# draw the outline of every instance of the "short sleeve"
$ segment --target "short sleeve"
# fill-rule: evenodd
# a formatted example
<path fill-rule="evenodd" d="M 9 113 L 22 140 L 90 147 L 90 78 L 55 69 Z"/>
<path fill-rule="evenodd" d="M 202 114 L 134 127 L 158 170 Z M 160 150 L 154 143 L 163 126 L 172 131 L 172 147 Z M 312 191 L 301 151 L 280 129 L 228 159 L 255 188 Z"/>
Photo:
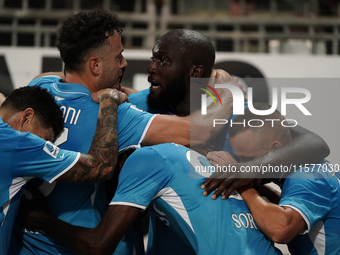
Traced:
<path fill-rule="evenodd" d="M 156 151 L 149 147 L 144 147 L 144 148 L 136 150 L 127 160 L 124 165 L 119 176 L 119 184 L 116 193 L 110 204 L 110 205 L 117 204 L 129 205 L 143 209 L 147 207 L 155 195 L 161 190 L 166 187 L 171 177 L 171 167 L 170 169 L 168 160 L 160 156 Z"/>
<path fill-rule="evenodd" d="M 30 133 L 26 133 L 21 139 L 12 155 L 11 162 L 13 178 L 29 176 L 41 178 L 49 182 L 53 181 L 66 172 L 76 164 L 80 156 L 80 153 L 60 149 L 50 142 L 44 140 Z"/>
<path fill-rule="evenodd" d="M 156 115 L 145 112 L 128 103 L 125 103 L 118 106 L 118 126 L 119 146 L 119 150 L 125 149 L 131 147 L 139 148 L 144 140 L 144 138 L 153 120 Z"/>
<path fill-rule="evenodd" d="M 149 89 L 145 89 L 145 90 L 140 91 L 129 95 L 128 98 L 131 104 L 135 105 L 138 108 L 144 111 L 145 111 L 149 112 L 149 108 L 147 104 L 147 98 L 149 94 Z"/>
<path fill-rule="evenodd" d="M 327 178 L 312 178 L 314 177 L 306 178 L 309 177 L 305 175 L 301 178 L 287 178 L 284 183 L 282 190 L 281 201 L 280 199 L 279 205 L 284 206 L 288 206 L 298 211 L 305 220 L 307 225 L 307 232 L 318 222 L 324 217 L 326 216 L 331 209 L 331 201 L 330 196 L 331 194 L 330 187 L 327 183 Z"/>

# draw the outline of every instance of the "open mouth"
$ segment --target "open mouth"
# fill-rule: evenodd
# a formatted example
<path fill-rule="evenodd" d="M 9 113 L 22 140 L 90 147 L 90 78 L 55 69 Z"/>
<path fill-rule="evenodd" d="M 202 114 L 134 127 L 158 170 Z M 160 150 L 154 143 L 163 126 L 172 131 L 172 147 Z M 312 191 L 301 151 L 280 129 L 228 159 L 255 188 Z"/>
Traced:
<path fill-rule="evenodd" d="M 153 80 L 149 75 L 148 80 L 149 84 L 150 82 L 150 87 L 151 89 L 155 89 L 160 88 L 160 85 L 157 81 Z"/>
<path fill-rule="evenodd" d="M 151 88 L 159 88 L 160 86 L 159 85 L 155 83 L 151 83 Z"/>
<path fill-rule="evenodd" d="M 122 73 L 120 77 L 119 78 L 119 84 L 120 84 L 124 75 L 125 70 L 125 66 L 123 69 L 122 67 Z"/>

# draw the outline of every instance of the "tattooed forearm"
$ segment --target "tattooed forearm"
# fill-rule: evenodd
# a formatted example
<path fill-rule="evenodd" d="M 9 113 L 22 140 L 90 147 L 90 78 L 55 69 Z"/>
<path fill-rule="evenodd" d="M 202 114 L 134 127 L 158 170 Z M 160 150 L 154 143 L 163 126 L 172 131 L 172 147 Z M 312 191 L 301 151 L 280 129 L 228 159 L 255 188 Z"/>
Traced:
<path fill-rule="evenodd" d="M 110 179 L 114 173 L 113 169 L 115 168 L 117 162 L 118 148 L 117 114 L 117 109 L 121 99 L 119 94 L 106 93 L 102 92 L 100 100 L 100 105 L 96 131 L 88 154 L 82 154 L 78 162 L 67 175 L 65 178 L 66 181 L 97 181 Z"/>

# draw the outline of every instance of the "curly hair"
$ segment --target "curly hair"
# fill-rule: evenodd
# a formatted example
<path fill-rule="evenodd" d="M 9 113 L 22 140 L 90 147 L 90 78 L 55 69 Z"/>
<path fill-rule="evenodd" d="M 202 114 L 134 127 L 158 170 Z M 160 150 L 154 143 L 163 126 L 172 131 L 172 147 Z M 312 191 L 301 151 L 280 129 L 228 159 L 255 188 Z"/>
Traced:
<path fill-rule="evenodd" d="M 76 14 L 72 14 L 65 19 L 58 31 L 56 46 L 60 52 L 61 57 L 65 65 L 65 71 L 81 72 L 83 69 L 83 62 L 88 53 L 95 49 L 99 48 L 107 43 L 107 38 L 115 33 L 116 30 L 119 34 L 123 33 L 120 27 L 120 22 L 118 17 L 114 14 L 104 10 L 95 10 L 87 12 L 80 12 Z"/>
<path fill-rule="evenodd" d="M 64 128 L 63 123 L 64 123 L 63 114 L 55 100 L 51 94 L 45 89 L 41 88 L 37 86 L 26 86 L 14 90 L 6 99 L 3 103 L 1 107 L 3 108 L 8 107 L 14 109 L 18 111 L 23 111 L 28 108 L 32 108 L 44 128 L 48 128 L 52 127 L 54 132 L 54 137 L 56 138 Z"/>

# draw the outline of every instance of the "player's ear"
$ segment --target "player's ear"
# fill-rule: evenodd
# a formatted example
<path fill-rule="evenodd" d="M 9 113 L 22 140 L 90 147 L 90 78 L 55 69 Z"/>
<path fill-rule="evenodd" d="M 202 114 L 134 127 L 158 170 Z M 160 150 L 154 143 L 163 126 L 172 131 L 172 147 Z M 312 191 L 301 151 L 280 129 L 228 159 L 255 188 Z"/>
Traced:
<path fill-rule="evenodd" d="M 33 109 L 31 108 L 26 108 L 21 115 L 19 119 L 20 129 L 22 130 L 26 130 L 27 126 L 29 126 L 32 122 L 35 115 L 35 113 Z"/>
<path fill-rule="evenodd" d="M 278 141 L 274 141 L 271 145 L 271 150 L 274 150 L 278 149 L 282 146 L 280 142 Z"/>
<path fill-rule="evenodd" d="M 91 57 L 88 61 L 88 66 L 91 72 L 94 76 L 98 76 L 100 74 L 100 70 L 101 64 L 100 59 L 98 57 L 94 56 L 95 57 Z"/>
<path fill-rule="evenodd" d="M 190 72 L 190 77 L 193 78 L 198 78 L 202 77 L 204 70 L 203 66 L 201 65 L 193 65 Z"/>

